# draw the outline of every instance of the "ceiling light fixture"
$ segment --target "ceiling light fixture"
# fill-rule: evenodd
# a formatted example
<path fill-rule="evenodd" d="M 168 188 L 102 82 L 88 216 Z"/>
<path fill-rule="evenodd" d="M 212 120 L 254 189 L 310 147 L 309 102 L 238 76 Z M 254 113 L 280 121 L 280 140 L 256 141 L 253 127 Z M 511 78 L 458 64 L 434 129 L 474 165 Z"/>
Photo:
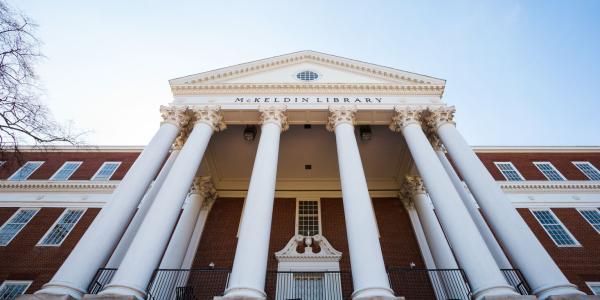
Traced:
<path fill-rule="evenodd" d="M 372 139 L 372 131 L 370 126 L 368 125 L 360 125 L 359 127 L 359 131 L 361 140 L 366 141 L 368 141 Z"/>
<path fill-rule="evenodd" d="M 244 139 L 247 141 L 251 142 L 255 139 L 257 131 L 257 129 L 256 125 L 247 125 L 243 132 Z"/>

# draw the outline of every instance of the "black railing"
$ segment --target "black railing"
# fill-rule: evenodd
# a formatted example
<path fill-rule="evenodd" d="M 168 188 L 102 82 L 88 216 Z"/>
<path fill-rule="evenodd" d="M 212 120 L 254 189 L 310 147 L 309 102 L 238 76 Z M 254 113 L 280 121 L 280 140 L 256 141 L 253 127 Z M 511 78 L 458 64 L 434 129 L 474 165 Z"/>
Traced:
<path fill-rule="evenodd" d="M 226 286 L 228 281 L 230 270 L 226 269 L 157 269 L 154 273 L 147 289 L 147 299 L 154 300 L 207 300 L 211 300 L 216 296 L 223 295 Z"/>
<path fill-rule="evenodd" d="M 523 295 L 531 295 L 531 290 L 529 286 L 521 272 L 517 269 L 501 269 L 502 272 L 508 283 L 514 287 L 516 291 Z"/>
<path fill-rule="evenodd" d="M 265 284 L 265 291 L 269 300 L 303 300 L 307 299 L 330 300 L 334 300 L 351 299 L 351 295 L 353 291 L 351 272 L 330 271 L 318 272 L 304 272 L 268 271 Z"/>
<path fill-rule="evenodd" d="M 100 292 L 104 287 L 105 285 L 109 283 L 116 272 L 117 268 L 100 268 L 96 273 L 92 281 L 88 287 L 88 294 L 96 294 Z"/>
<path fill-rule="evenodd" d="M 462 299 L 466 300 L 470 299 L 471 290 L 464 272 L 460 269 L 429 269 L 407 268 L 388 268 L 388 274 L 390 283 L 395 295 L 404 297 L 407 299 Z"/>

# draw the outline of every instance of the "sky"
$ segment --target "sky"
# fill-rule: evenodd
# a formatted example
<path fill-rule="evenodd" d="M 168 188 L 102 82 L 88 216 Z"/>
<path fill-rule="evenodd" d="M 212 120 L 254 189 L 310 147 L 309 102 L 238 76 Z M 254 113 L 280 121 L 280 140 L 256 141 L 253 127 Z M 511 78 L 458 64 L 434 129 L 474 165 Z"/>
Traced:
<path fill-rule="evenodd" d="M 43 43 L 42 50 L 46 57 L 37 67 L 45 92 L 44 100 L 58 121 L 74 123 L 77 128 L 88 132 L 84 140 L 91 145 L 145 145 L 156 131 L 160 123 L 159 106 L 172 102 L 168 79 L 302 50 L 313 50 L 446 79 L 445 102 L 456 107 L 456 125 L 470 145 L 509 146 L 560 145 L 565 146 L 600 145 L 600 99 L 597 92 L 600 82 L 600 0 L 561 1 L 548 0 L 458 1 L 170 1 L 72 1 L 8 0 L 9 4 L 29 16 L 39 25 L 38 34 Z"/>

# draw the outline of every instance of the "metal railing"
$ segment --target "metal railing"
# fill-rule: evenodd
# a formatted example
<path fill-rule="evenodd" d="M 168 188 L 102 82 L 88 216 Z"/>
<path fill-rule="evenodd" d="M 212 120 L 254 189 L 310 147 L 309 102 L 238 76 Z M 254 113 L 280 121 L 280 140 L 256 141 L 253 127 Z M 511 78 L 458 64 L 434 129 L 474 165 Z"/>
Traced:
<path fill-rule="evenodd" d="M 501 269 L 502 272 L 508 283 L 514 287 L 516 291 L 523 295 L 531 295 L 531 290 L 527 282 L 522 274 L 519 269 Z"/>
<path fill-rule="evenodd" d="M 269 300 L 303 300 L 307 299 L 322 300 L 335 300 L 350 299 L 353 289 L 351 273 L 342 271 L 305 272 L 279 271 L 268 271 L 265 284 L 265 291 Z"/>
<path fill-rule="evenodd" d="M 109 283 L 116 272 L 118 270 L 115 268 L 100 268 L 96 273 L 92 281 L 88 287 L 88 294 L 97 294 L 103 289 L 105 285 Z"/>
<path fill-rule="evenodd" d="M 405 297 L 407 299 L 459 299 L 470 300 L 471 289 L 464 273 L 461 269 L 431 269 L 409 268 L 388 268 L 388 274 L 391 287 L 396 295 Z"/>
<path fill-rule="evenodd" d="M 227 285 L 230 271 L 229 269 L 156 269 L 147 288 L 147 299 L 154 300 L 211 300 L 216 296 L 222 295 Z"/>

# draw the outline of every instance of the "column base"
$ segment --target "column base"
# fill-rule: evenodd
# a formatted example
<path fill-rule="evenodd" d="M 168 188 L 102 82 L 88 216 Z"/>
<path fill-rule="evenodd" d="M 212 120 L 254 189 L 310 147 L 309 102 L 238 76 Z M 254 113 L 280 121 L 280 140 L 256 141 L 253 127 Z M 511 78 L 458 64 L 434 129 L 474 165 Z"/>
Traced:
<path fill-rule="evenodd" d="M 483 300 L 534 300 L 538 298 L 534 295 L 493 295 L 489 296 L 485 296 L 481 299 Z"/>
<path fill-rule="evenodd" d="M 373 287 L 369 288 L 364 288 L 359 290 L 355 290 L 352 294 L 352 300 L 404 300 L 404 297 L 399 297 L 395 296 L 392 290 L 388 288 Z"/>
<path fill-rule="evenodd" d="M 548 300 L 600 300 L 600 295 L 592 295 L 572 294 L 568 294 L 564 295 L 557 295 L 550 296 L 546 299 Z"/>
<path fill-rule="evenodd" d="M 83 300 L 138 300 L 140 299 L 133 295 L 129 295 L 109 294 L 88 294 L 84 295 Z"/>
<path fill-rule="evenodd" d="M 16 300 L 78 300 L 78 299 L 70 295 L 60 295 L 45 293 L 40 293 L 36 294 L 24 294 L 19 296 L 14 299 Z"/>

